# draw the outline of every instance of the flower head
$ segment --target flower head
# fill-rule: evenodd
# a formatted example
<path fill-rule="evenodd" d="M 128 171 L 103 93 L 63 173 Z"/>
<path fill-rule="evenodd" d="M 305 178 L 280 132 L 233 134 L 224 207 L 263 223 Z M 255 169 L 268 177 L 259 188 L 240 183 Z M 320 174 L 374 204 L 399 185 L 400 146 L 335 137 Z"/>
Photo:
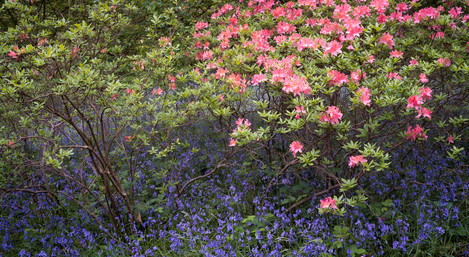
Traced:
<path fill-rule="evenodd" d="M 303 145 L 298 141 L 295 141 L 290 144 L 290 151 L 292 151 L 294 156 L 295 157 L 296 157 L 296 153 L 300 152 L 301 154 L 302 152 Z"/>
<path fill-rule="evenodd" d="M 234 139 L 230 138 L 229 146 L 231 147 L 236 146 L 236 145 L 238 141 Z"/>
<path fill-rule="evenodd" d="M 336 203 L 335 205 L 336 200 L 331 198 L 332 197 L 328 197 L 328 198 L 323 199 L 325 200 L 320 200 L 320 208 L 328 209 L 329 207 L 335 210 L 337 209 Z"/>
<path fill-rule="evenodd" d="M 324 55 L 330 54 L 331 56 L 335 56 L 339 54 L 340 53 L 342 53 L 341 48 L 342 48 L 342 44 L 335 40 L 333 41 L 328 43 L 325 49 L 325 51 Z"/>
<path fill-rule="evenodd" d="M 360 99 L 364 105 L 370 106 L 371 101 L 370 100 L 370 95 L 371 97 L 370 90 L 370 89 L 366 87 L 361 87 L 361 88 L 357 90 L 357 92 L 360 96 Z"/>
<path fill-rule="evenodd" d="M 365 159 L 364 160 L 363 155 L 360 155 L 356 156 L 351 156 L 349 160 L 349 167 L 354 167 L 358 165 L 360 163 L 364 164 L 363 163 L 367 162 L 367 159 Z"/>
<path fill-rule="evenodd" d="M 413 108 L 417 109 L 420 108 L 421 104 L 423 104 L 423 102 L 421 96 L 417 95 L 413 95 L 408 98 L 408 103 L 406 108 L 409 109 L 409 108 Z"/>
<path fill-rule="evenodd" d="M 332 124 L 339 123 L 339 121 L 342 117 L 343 115 L 340 111 L 338 107 L 334 106 L 330 106 L 326 112 L 327 114 L 327 121 L 328 121 Z"/>

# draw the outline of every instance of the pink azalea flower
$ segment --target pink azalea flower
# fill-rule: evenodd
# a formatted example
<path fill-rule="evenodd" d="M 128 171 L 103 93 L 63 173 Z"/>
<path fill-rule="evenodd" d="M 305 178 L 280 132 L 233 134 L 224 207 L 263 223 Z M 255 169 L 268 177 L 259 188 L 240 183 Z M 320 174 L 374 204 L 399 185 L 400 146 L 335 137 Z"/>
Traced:
<path fill-rule="evenodd" d="M 201 21 L 197 22 L 195 26 L 196 28 L 196 30 L 201 30 L 207 27 L 208 27 L 209 23 L 208 25 L 208 22 L 199 22 Z"/>
<path fill-rule="evenodd" d="M 363 16 L 369 16 L 371 11 L 371 9 L 367 6 L 358 6 L 354 8 L 353 12 L 353 16 L 357 19 Z"/>
<path fill-rule="evenodd" d="M 337 209 L 336 203 L 335 205 L 336 200 L 331 198 L 332 197 L 328 197 L 328 198 L 323 199 L 325 200 L 320 200 L 320 208 L 326 209 L 330 207 L 335 210 Z"/>
<path fill-rule="evenodd" d="M 360 74 L 358 69 L 357 72 L 353 71 L 352 71 L 350 76 L 352 81 L 359 82 L 360 78 Z"/>
<path fill-rule="evenodd" d="M 228 72 L 228 69 L 224 69 L 219 67 L 218 66 L 217 71 L 215 75 L 215 78 L 218 79 L 225 77 L 225 76 Z"/>
<path fill-rule="evenodd" d="M 342 44 L 335 40 L 333 41 L 328 43 L 325 49 L 324 57 L 325 56 L 328 54 L 332 55 L 330 56 L 335 56 L 339 54 L 340 53 L 342 53 L 341 48 L 342 48 Z"/>
<path fill-rule="evenodd" d="M 449 144 L 454 143 L 453 139 L 455 138 L 450 134 L 448 138 L 447 139 L 447 140 Z"/>
<path fill-rule="evenodd" d="M 266 76 L 263 74 L 255 74 L 252 79 L 252 85 L 257 85 L 262 82 L 265 81 L 266 81 Z"/>
<path fill-rule="evenodd" d="M 360 96 L 360 99 L 364 105 L 370 106 L 371 101 L 370 100 L 370 95 L 371 97 L 370 90 L 370 89 L 366 87 L 361 87 L 361 88 L 357 90 L 357 92 Z"/>
<path fill-rule="evenodd" d="M 372 55 L 371 54 L 368 58 L 367 62 L 369 63 L 373 63 L 375 60 L 374 56 Z"/>
<path fill-rule="evenodd" d="M 421 117 L 421 116 L 429 118 L 431 121 L 431 115 L 432 111 L 426 108 L 422 107 L 421 107 L 417 109 L 418 113 L 419 114 L 415 117 L 417 118 Z"/>
<path fill-rule="evenodd" d="M 329 106 L 327 112 L 326 110 L 327 116 L 326 121 L 330 122 L 332 124 L 339 123 L 339 121 L 342 117 L 343 115 L 340 111 L 336 106 Z"/>
<path fill-rule="evenodd" d="M 432 98 L 432 89 L 428 87 L 425 87 L 420 89 L 420 96 L 421 96 L 423 100 L 428 100 Z"/>
<path fill-rule="evenodd" d="M 451 61 L 447 58 L 439 58 L 438 61 L 438 63 L 442 64 L 448 67 L 449 66 L 451 65 Z"/>
<path fill-rule="evenodd" d="M 18 58 L 17 53 L 12 50 L 11 50 L 9 54 L 7 55 L 15 59 Z"/>
<path fill-rule="evenodd" d="M 421 104 L 423 104 L 422 98 L 421 97 L 417 95 L 413 95 L 408 98 L 408 103 L 406 108 L 408 109 L 412 107 L 413 108 L 417 109 L 420 108 Z"/>
<path fill-rule="evenodd" d="M 413 58 L 410 62 L 410 65 L 408 66 L 412 67 L 418 64 L 418 61 L 414 59 Z"/>
<path fill-rule="evenodd" d="M 400 3 L 396 5 L 396 10 L 400 12 L 404 12 L 409 9 L 408 8 L 408 7 L 406 3 Z"/>
<path fill-rule="evenodd" d="M 331 85 L 341 86 L 343 83 L 347 83 L 349 82 L 347 77 L 348 76 L 344 74 L 334 70 L 332 70 L 328 72 L 328 77 L 332 78 L 331 79 L 329 83 Z"/>
<path fill-rule="evenodd" d="M 421 133 L 424 131 L 423 130 L 418 124 L 413 130 L 411 125 L 410 127 L 409 125 L 407 132 L 405 133 L 409 136 L 406 137 L 406 139 L 410 139 L 413 141 L 414 141 L 418 138 L 422 138 L 426 140 L 427 139 L 427 135 L 425 133 Z"/>
<path fill-rule="evenodd" d="M 395 45 L 393 40 L 393 36 L 388 33 L 383 33 L 383 35 L 380 39 L 379 43 L 381 43 L 385 44 L 390 48 L 392 49 L 394 45 Z"/>
<path fill-rule="evenodd" d="M 296 113 L 301 114 L 306 114 L 306 111 L 304 110 L 304 106 L 295 106 L 296 110 Z"/>
<path fill-rule="evenodd" d="M 236 146 L 236 145 L 238 141 L 231 138 L 230 139 L 229 146 L 231 147 Z"/>
<path fill-rule="evenodd" d="M 164 92 L 163 91 L 161 88 L 156 89 L 158 90 L 154 89 L 152 91 L 152 95 L 156 95 L 154 94 L 160 95 Z"/>
<path fill-rule="evenodd" d="M 390 79 L 395 79 L 399 80 L 403 78 L 396 72 L 392 72 L 386 75 L 386 77 Z"/>
<path fill-rule="evenodd" d="M 391 58 L 401 58 L 403 54 L 403 52 L 395 50 L 392 50 L 390 54 Z"/>
<path fill-rule="evenodd" d="M 419 77 L 420 77 L 420 81 L 423 83 L 429 82 L 428 81 L 428 79 L 424 73 L 421 73 Z"/>
<path fill-rule="evenodd" d="M 126 89 L 126 93 L 130 95 L 135 93 L 134 92 L 132 89 L 131 89 Z"/>
<path fill-rule="evenodd" d="M 364 160 L 363 155 L 359 155 L 355 156 L 351 156 L 349 160 L 349 167 L 353 168 L 354 167 L 358 165 L 360 163 L 364 164 L 363 163 L 367 162 L 367 159 L 365 159 Z"/>
<path fill-rule="evenodd" d="M 295 157 L 296 157 L 296 153 L 300 152 L 301 154 L 302 152 L 303 145 L 298 141 L 295 141 L 290 144 L 290 151 L 292 151 L 294 156 Z"/>

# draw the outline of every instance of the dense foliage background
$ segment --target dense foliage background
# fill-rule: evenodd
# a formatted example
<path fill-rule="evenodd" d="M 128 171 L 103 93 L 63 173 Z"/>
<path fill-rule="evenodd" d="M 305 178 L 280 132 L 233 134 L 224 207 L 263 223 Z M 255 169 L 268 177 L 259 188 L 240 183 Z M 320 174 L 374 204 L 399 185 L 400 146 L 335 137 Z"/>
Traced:
<path fill-rule="evenodd" d="M 0 69 L 2 84 L 0 92 L 0 255 L 9 256 L 427 256 L 469 256 L 469 159 L 466 151 L 469 146 L 469 64 L 469 1 L 336 1 L 328 0 L 178 1 L 135 0 L 86 1 L 6 0 L 1 4 Z"/>

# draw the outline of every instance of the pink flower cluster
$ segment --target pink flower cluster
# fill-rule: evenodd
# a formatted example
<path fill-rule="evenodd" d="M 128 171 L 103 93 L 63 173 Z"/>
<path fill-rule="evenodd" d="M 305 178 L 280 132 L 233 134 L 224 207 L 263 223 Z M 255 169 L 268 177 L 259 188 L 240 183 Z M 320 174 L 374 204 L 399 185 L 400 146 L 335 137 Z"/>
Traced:
<path fill-rule="evenodd" d="M 332 124 L 340 123 L 339 122 L 343 115 L 340 111 L 338 107 L 334 106 L 330 106 L 324 115 L 320 117 L 320 121 L 323 122 L 329 122 Z"/>
<path fill-rule="evenodd" d="M 361 87 L 361 88 L 357 90 L 357 92 L 360 96 L 360 99 L 364 105 L 370 106 L 371 101 L 370 100 L 371 95 L 370 93 L 370 89 L 366 87 Z"/>
<path fill-rule="evenodd" d="M 349 160 L 349 167 L 353 168 L 354 167 L 361 163 L 362 164 L 368 161 L 366 160 L 368 159 L 364 159 L 363 156 L 364 155 L 359 155 L 355 156 L 351 156 Z"/>
<path fill-rule="evenodd" d="M 341 86 L 344 83 L 348 83 L 349 81 L 347 77 L 348 76 L 344 74 L 339 72 L 339 71 L 332 70 L 328 72 L 328 77 L 330 78 L 329 85 Z"/>
<path fill-rule="evenodd" d="M 304 110 L 304 106 L 296 106 L 296 108 L 295 106 L 296 110 L 295 112 L 297 113 L 295 117 L 295 119 L 299 119 L 302 114 L 306 114 L 306 111 Z"/>
<path fill-rule="evenodd" d="M 249 129 L 249 128 L 251 124 L 248 119 L 238 118 L 238 119 L 235 123 L 236 125 L 237 123 L 237 125 L 236 129 L 233 130 L 233 132 L 238 131 L 236 130 L 242 131 L 245 129 Z"/>
<path fill-rule="evenodd" d="M 416 127 L 412 129 L 412 126 L 409 126 L 407 131 L 406 133 L 408 136 L 407 135 L 406 139 L 410 139 L 413 141 L 414 141 L 418 138 L 422 138 L 426 140 L 427 138 L 427 136 L 424 132 L 423 134 L 423 129 L 418 125 L 416 125 Z"/>
<path fill-rule="evenodd" d="M 421 106 L 425 101 L 431 99 L 431 95 L 432 91 L 429 87 L 425 87 L 420 89 L 420 95 L 413 95 L 408 98 L 407 109 L 412 108 L 416 109 L 418 111 L 418 115 L 415 117 L 418 118 L 422 116 L 431 119 L 431 110 L 428 109 Z"/>
<path fill-rule="evenodd" d="M 290 151 L 292 151 L 295 158 L 298 152 L 302 153 L 302 148 L 304 147 L 299 141 L 295 141 L 290 144 Z"/>
<path fill-rule="evenodd" d="M 320 208 L 326 209 L 331 208 L 335 210 L 339 208 L 335 205 L 336 200 L 331 198 L 332 197 L 328 197 L 328 198 L 323 199 L 325 200 L 320 200 Z"/>
<path fill-rule="evenodd" d="M 393 49 L 393 47 L 395 44 L 393 40 L 393 36 L 388 33 L 383 33 L 382 37 L 380 39 L 379 43 L 381 43 L 385 44 L 391 49 Z"/>

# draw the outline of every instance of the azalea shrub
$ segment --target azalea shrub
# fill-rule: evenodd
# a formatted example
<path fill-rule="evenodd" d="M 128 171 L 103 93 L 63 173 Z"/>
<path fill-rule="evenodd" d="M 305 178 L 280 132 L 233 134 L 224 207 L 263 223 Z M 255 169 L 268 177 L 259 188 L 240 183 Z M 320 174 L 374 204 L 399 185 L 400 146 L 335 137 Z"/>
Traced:
<path fill-rule="evenodd" d="M 302 171 L 307 171 L 316 178 L 321 178 L 326 188 L 310 191 L 310 196 L 294 204 L 291 208 L 308 201 L 315 195 L 327 193 L 341 185 L 341 179 L 355 178 L 359 184 L 363 176 L 385 172 L 393 169 L 391 152 L 414 146 L 449 148 L 447 153 L 453 158 L 460 158 L 463 151 L 460 143 L 467 137 L 468 113 L 467 98 L 469 93 L 467 84 L 469 40 L 467 22 L 469 18 L 467 2 L 458 1 L 443 2 L 431 7 L 424 1 L 393 2 L 385 0 L 360 1 L 306 0 L 284 2 L 252 0 L 233 5 L 227 4 L 213 12 L 210 20 L 197 22 L 194 30 L 192 54 L 199 63 L 192 73 L 192 77 L 210 96 L 199 101 L 208 109 L 232 151 L 239 148 L 250 153 L 250 162 L 256 162 L 256 168 L 273 170 L 266 191 L 279 184 L 282 177 L 295 173 L 299 182 L 305 178 L 298 175 Z"/>
<path fill-rule="evenodd" d="M 0 92 L 0 254 L 27 256 L 86 256 L 90 255 L 133 256 L 379 256 L 466 254 L 469 210 L 467 206 L 468 184 L 467 159 L 469 113 L 467 80 L 469 43 L 467 24 L 469 8 L 466 1 L 443 2 L 368 0 L 360 1 L 307 0 L 289 1 L 258 0 L 246 1 L 160 1 L 156 0 L 63 1 L 6 0 L 0 9 L 3 28 L 0 37 L 0 70 L 2 85 Z"/>

